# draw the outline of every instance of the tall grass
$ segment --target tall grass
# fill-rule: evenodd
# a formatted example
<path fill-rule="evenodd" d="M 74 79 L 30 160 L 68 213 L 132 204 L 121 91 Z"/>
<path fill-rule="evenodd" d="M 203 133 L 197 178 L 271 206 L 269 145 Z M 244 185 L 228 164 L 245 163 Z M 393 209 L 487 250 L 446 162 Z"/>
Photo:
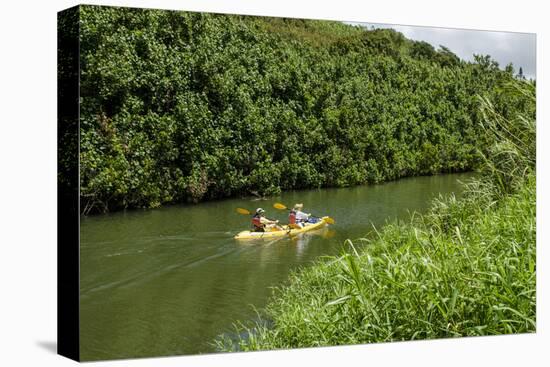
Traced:
<path fill-rule="evenodd" d="M 452 196 L 435 200 L 429 214 L 413 216 L 409 223 L 387 225 L 373 238 L 359 240 L 366 242 L 359 253 L 349 240 L 349 250 L 339 257 L 325 259 L 292 275 L 288 285 L 277 289 L 264 313 L 271 323 L 251 325 L 248 333 L 236 343 L 221 339 L 217 343 L 221 350 L 255 350 L 468 336 L 533 332 L 536 328 L 536 256 L 535 252 L 536 222 L 534 86 L 524 83 L 519 83 L 503 92 L 528 96 L 527 114 L 506 117 L 499 113 L 488 99 L 480 99 L 486 129 L 492 132 L 493 144 L 484 158 L 481 177 L 467 185 L 466 192 L 460 199 Z"/>
<path fill-rule="evenodd" d="M 529 174 L 534 174 L 536 158 L 536 113 L 535 84 L 523 82 L 508 84 L 503 88 L 501 93 L 505 95 L 505 101 L 525 104 L 522 108 L 525 112 L 511 116 L 507 116 L 499 111 L 487 97 L 480 97 L 484 127 L 493 137 L 494 142 L 488 153 L 484 155 L 484 163 L 482 167 L 484 183 L 492 182 L 494 194 L 501 195 L 513 192 L 522 184 L 523 178 Z"/>

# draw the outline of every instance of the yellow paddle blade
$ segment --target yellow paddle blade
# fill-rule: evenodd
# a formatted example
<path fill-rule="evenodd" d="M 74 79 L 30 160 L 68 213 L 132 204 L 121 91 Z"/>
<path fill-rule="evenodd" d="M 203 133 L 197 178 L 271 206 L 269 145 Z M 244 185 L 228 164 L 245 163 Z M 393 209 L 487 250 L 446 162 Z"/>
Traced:
<path fill-rule="evenodd" d="M 272 206 L 275 208 L 281 210 L 286 210 L 287 208 L 286 206 L 280 203 L 276 203 Z"/>
<path fill-rule="evenodd" d="M 324 220 L 325 222 L 329 224 L 333 224 L 335 223 L 334 219 L 330 217 L 326 217 Z"/>
<path fill-rule="evenodd" d="M 245 209 L 241 208 L 236 208 L 236 211 L 240 214 L 246 215 L 250 215 L 251 213 L 251 212 Z"/>

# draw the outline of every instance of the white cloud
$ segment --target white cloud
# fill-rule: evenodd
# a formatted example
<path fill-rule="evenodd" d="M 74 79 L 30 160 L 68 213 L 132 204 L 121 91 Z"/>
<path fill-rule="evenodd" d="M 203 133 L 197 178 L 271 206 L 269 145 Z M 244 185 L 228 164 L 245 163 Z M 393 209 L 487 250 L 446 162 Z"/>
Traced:
<path fill-rule="evenodd" d="M 473 61 L 473 54 L 489 55 L 503 67 L 512 62 L 517 73 L 521 66 L 527 78 L 536 78 L 536 35 L 529 33 L 503 32 L 470 30 L 443 28 L 396 25 L 368 23 L 352 23 L 370 28 L 392 28 L 402 33 L 409 39 L 426 41 L 436 48 L 442 45 L 447 47 L 463 60 Z"/>

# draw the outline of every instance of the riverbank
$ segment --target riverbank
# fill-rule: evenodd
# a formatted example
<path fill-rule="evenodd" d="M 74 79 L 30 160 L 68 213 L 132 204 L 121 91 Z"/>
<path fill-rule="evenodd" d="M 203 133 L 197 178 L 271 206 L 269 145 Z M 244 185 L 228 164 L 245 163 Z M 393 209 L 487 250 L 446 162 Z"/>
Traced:
<path fill-rule="evenodd" d="M 369 242 L 359 254 L 350 242 L 350 253 L 325 260 L 292 275 L 289 286 L 278 289 L 273 302 L 266 308 L 266 315 L 272 322 L 273 328 L 261 326 L 252 333 L 255 337 L 240 341 L 238 350 L 255 350 L 338 345 L 465 336 L 534 332 L 536 328 L 535 319 L 535 178 L 530 176 L 520 191 L 489 207 L 480 205 L 478 198 L 438 201 L 429 214 L 415 217 L 410 224 L 386 226 L 376 239 Z"/>
<path fill-rule="evenodd" d="M 533 108 L 526 108 L 526 114 L 509 119 L 502 117 L 488 100 L 482 100 L 482 112 L 486 118 L 485 128 L 493 134 L 494 142 L 483 166 L 483 176 L 468 184 L 461 200 L 451 196 L 434 201 L 432 208 L 426 215 L 414 215 L 408 224 L 388 224 L 359 250 L 348 240 L 349 251 L 338 257 L 331 257 L 293 274 L 288 285 L 277 289 L 263 316 L 270 321 L 268 327 L 260 324 L 251 326 L 247 337 L 237 341 L 222 340 L 217 343 L 222 350 L 260 350 L 438 338 L 532 332 L 536 331 L 536 206 L 534 88 L 518 86 L 517 90 L 529 97 Z"/>

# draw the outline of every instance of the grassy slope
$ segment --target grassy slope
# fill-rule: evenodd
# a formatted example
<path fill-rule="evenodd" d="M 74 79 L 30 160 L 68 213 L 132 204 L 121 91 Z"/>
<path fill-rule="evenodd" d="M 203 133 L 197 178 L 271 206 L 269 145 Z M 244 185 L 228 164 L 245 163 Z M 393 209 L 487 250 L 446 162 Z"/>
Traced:
<path fill-rule="evenodd" d="M 324 47 L 337 45 L 338 42 L 349 42 L 359 46 L 361 43 L 361 39 L 365 31 L 360 28 L 347 25 L 340 22 L 332 21 L 306 20 L 284 18 L 258 17 L 257 22 L 260 28 L 272 35 L 277 35 L 282 39 L 298 42 L 305 42 L 308 46 Z"/>
<path fill-rule="evenodd" d="M 240 350 L 250 350 L 348 344 L 373 342 L 526 332 L 535 331 L 535 181 L 532 175 L 517 194 L 508 197 L 493 207 L 479 207 L 477 200 L 451 201 L 441 204 L 428 215 L 415 218 L 413 225 L 388 225 L 377 239 L 370 241 L 360 255 L 353 252 L 328 261 L 323 261 L 292 276 L 290 285 L 281 289 L 267 310 L 267 316 L 274 321 L 273 328 L 260 327 L 253 338 L 241 341 Z"/>

